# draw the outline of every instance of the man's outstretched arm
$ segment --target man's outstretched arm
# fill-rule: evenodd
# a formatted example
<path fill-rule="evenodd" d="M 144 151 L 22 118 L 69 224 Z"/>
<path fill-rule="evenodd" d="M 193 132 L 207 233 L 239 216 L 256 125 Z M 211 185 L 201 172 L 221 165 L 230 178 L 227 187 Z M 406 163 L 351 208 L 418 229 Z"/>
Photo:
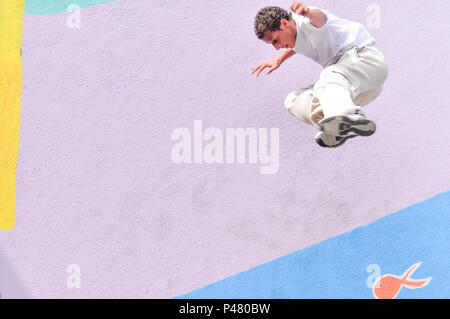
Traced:
<path fill-rule="evenodd" d="M 262 63 L 251 68 L 251 74 L 253 74 L 257 72 L 256 76 L 259 76 L 262 71 L 266 68 L 270 68 L 269 69 L 266 74 L 269 74 L 273 71 L 279 68 L 280 65 L 286 60 L 296 54 L 296 52 L 292 49 L 286 49 L 281 55 L 273 59 L 268 60 Z"/>

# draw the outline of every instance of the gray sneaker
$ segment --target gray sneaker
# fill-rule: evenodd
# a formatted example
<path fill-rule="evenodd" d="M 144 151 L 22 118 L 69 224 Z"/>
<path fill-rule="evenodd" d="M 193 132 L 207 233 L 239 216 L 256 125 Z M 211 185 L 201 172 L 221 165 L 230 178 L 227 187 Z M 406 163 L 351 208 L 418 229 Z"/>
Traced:
<path fill-rule="evenodd" d="M 343 115 L 330 117 L 323 120 L 318 123 L 320 130 L 327 134 L 341 137 L 345 137 L 349 135 L 371 136 L 375 133 L 376 129 L 375 123 L 364 116 L 360 114 L 351 114 L 347 115 Z"/>
<path fill-rule="evenodd" d="M 355 134 L 350 134 L 347 136 L 343 136 L 345 137 L 330 135 L 323 132 L 318 132 L 315 137 L 316 142 L 321 146 L 327 148 L 335 148 L 340 146 L 345 143 L 346 139 L 357 137 L 355 136 L 359 136 Z"/>

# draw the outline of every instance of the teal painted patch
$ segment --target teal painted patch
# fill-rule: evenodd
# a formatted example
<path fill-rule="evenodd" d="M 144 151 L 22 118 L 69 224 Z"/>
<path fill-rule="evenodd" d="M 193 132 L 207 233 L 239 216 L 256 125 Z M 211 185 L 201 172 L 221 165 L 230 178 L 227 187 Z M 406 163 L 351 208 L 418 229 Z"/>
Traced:
<path fill-rule="evenodd" d="M 432 277 L 429 284 L 419 289 L 409 289 L 403 285 L 396 298 L 426 299 L 431 298 L 450 298 L 450 278 L 449 274 L 450 248 L 450 191 L 385 217 L 367 226 L 358 228 L 353 231 L 327 240 L 318 244 L 285 256 L 179 297 L 180 298 L 222 298 L 227 299 L 240 298 L 244 299 L 285 298 L 313 299 L 320 298 L 367 299 L 375 298 L 370 285 L 374 283 L 378 277 L 390 274 L 400 277 L 414 264 L 422 262 L 421 266 L 409 278 L 419 280 Z"/>
<path fill-rule="evenodd" d="M 25 7 L 25 14 L 44 15 L 55 14 L 65 12 L 67 12 L 67 9 L 70 5 L 75 4 L 82 8 L 104 3 L 114 2 L 118 0 L 26 0 Z"/>

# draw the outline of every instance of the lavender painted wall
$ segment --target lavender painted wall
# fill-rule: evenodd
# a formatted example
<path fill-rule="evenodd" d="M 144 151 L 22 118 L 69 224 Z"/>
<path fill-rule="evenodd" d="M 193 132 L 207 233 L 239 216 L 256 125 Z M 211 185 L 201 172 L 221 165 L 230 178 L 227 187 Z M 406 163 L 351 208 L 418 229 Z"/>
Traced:
<path fill-rule="evenodd" d="M 0 272 L 0 291 L 3 297 L 18 296 L 39 298 L 120 297 L 167 298 L 177 296 L 363 225 L 449 189 L 450 144 L 448 75 L 450 71 L 446 54 L 449 50 L 447 22 L 450 10 L 449 1 L 434 1 L 432 6 L 413 0 L 375 2 L 381 9 L 381 27 L 368 29 L 389 61 L 390 73 L 383 95 L 366 108 L 368 115 L 378 123 L 378 133 L 367 139 L 356 139 L 336 150 L 323 150 L 314 143 L 315 128 L 303 125 L 284 110 L 283 99 L 292 90 L 310 85 L 318 79 L 320 66 L 303 57 L 295 57 L 269 76 L 251 77 L 250 67 L 275 55 L 273 48 L 256 39 L 252 29 L 253 18 L 259 8 L 271 4 L 287 7 L 291 1 L 174 1 L 122 0 L 81 9 L 81 28 L 68 28 L 66 22 L 69 14 L 25 16 L 23 38 L 23 86 L 20 147 L 17 175 L 16 224 L 13 231 L 0 231 L 0 262 L 14 280 Z M 178 127 L 193 129 L 194 120 L 202 120 L 204 127 L 229 128 L 278 128 L 280 135 L 280 165 L 277 174 L 261 176 L 258 164 L 175 165 L 171 159 L 171 134 Z M 366 10 L 372 1 L 322 1 L 308 3 L 328 10 L 336 14 L 365 24 L 369 15 Z M 81 289 L 68 289 L 66 267 L 72 264 L 81 266 Z"/>

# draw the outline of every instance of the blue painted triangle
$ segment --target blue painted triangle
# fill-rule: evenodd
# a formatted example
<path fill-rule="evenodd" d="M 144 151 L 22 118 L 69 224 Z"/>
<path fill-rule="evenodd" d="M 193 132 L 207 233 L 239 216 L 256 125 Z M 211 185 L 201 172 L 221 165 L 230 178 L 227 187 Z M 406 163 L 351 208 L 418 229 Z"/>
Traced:
<path fill-rule="evenodd" d="M 450 191 L 435 197 L 385 217 L 367 226 L 360 227 L 350 232 L 330 239 L 225 279 L 176 298 L 243 298 L 274 298 L 359 298 L 374 298 L 371 287 L 379 275 L 392 274 L 400 277 L 410 267 L 419 261 L 423 264 L 412 274 L 411 279 L 421 279 L 432 277 L 431 283 L 421 289 L 410 289 L 403 287 L 396 298 L 450 298 L 450 277 L 449 273 L 450 249 Z"/>

